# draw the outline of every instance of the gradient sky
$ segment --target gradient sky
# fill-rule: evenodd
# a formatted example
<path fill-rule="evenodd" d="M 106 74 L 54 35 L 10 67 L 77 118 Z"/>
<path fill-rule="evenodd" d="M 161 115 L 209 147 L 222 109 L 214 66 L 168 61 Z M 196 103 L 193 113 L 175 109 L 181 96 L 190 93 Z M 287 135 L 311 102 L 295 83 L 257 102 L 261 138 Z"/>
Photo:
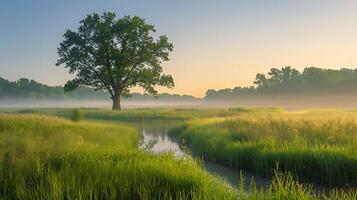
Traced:
<path fill-rule="evenodd" d="M 24 76 L 51 85 L 62 85 L 71 77 L 63 67 L 55 67 L 57 56 L 57 47 L 66 29 L 76 29 L 78 22 L 91 12 L 115 11 L 119 16 L 128 15 L 137 15 L 145 18 L 147 22 L 155 25 L 159 34 L 166 34 L 175 47 L 170 61 L 164 64 L 165 72 L 172 74 L 177 85 L 174 90 L 160 89 L 165 92 L 203 96 L 208 88 L 220 89 L 230 87 L 251 85 L 256 73 L 261 72 L 266 72 L 272 67 L 279 67 L 290 65 L 299 69 L 309 66 L 316 66 L 328 68 L 357 67 L 357 0 L 193 0 L 141 0 L 63 0 L 59 1 L 51 0 L 0 0 L 0 77 L 14 80 Z"/>

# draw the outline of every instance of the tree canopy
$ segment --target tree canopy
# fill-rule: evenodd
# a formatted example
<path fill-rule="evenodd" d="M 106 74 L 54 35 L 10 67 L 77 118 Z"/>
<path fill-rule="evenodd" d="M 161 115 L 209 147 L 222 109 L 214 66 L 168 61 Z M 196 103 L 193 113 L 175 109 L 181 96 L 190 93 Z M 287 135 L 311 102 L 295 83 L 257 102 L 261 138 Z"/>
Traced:
<path fill-rule="evenodd" d="M 152 34 L 156 31 L 153 25 L 147 24 L 144 19 L 137 16 L 127 16 L 117 19 L 115 13 L 105 12 L 101 16 L 95 13 L 90 15 L 80 22 L 80 25 L 77 31 L 67 30 L 64 35 L 64 39 L 60 44 L 58 51 L 59 58 L 56 64 L 63 65 L 70 70 L 68 71 L 76 76 L 73 80 L 68 81 L 65 86 L 66 91 L 70 91 L 75 89 L 82 84 L 100 90 L 105 90 L 109 92 L 113 101 L 113 109 L 121 109 L 120 100 L 120 96 L 129 96 L 131 87 L 142 87 L 146 92 L 155 96 L 159 94 L 154 86 L 162 86 L 170 88 L 174 87 L 174 82 L 171 75 L 163 74 L 162 61 L 169 61 L 169 54 L 173 49 L 173 44 L 168 42 L 168 38 L 164 35 L 155 40 Z"/>

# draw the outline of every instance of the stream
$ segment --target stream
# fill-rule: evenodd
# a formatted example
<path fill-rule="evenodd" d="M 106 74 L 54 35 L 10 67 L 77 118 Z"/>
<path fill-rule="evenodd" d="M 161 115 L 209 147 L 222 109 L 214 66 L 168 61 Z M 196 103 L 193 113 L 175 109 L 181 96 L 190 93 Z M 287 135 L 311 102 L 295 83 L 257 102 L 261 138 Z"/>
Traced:
<path fill-rule="evenodd" d="M 143 138 L 141 144 L 139 148 L 151 151 L 152 153 L 157 154 L 168 152 L 172 152 L 176 157 L 181 157 L 187 155 L 180 147 L 180 144 L 168 135 L 167 130 L 163 128 L 161 129 L 156 128 L 154 129 L 150 129 L 144 128 L 142 130 Z M 203 163 L 204 168 L 208 173 L 216 175 L 221 177 L 227 181 L 233 187 L 237 188 L 240 178 L 240 171 L 232 169 L 223 165 L 208 161 L 204 160 Z M 241 171 L 245 179 L 246 192 L 249 192 L 248 187 L 252 178 L 254 178 L 257 188 L 266 188 L 271 182 L 269 179 L 263 178 L 255 175 L 245 171 Z"/>

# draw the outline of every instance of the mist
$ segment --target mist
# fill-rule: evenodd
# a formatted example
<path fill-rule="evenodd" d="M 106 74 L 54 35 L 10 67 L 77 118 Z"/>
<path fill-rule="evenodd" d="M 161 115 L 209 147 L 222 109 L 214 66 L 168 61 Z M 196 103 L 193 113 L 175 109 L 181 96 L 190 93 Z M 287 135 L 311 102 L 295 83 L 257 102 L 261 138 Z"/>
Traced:
<path fill-rule="evenodd" d="M 110 99 L 106 100 L 42 100 L 24 99 L 18 100 L 20 99 L 6 99 L 5 101 L 3 98 L 0 102 L 0 109 L 26 108 L 101 108 L 110 109 L 112 106 L 112 102 Z M 136 108 L 153 107 L 191 107 L 202 106 L 204 102 L 202 100 L 190 101 L 161 101 L 157 100 L 147 101 L 137 101 L 125 100 L 121 103 L 124 109 Z"/>
<path fill-rule="evenodd" d="M 218 99 L 210 100 L 205 98 L 192 100 L 169 100 L 122 100 L 122 105 L 124 109 L 145 108 L 191 108 L 218 108 L 241 107 L 279 107 L 287 110 L 294 109 L 335 108 L 349 109 L 357 107 L 357 95 L 342 95 L 330 94 L 328 95 L 272 95 L 248 97 L 244 97 L 232 99 Z M 112 106 L 112 102 L 109 98 L 106 100 L 93 100 L 89 99 L 77 100 L 42 100 L 9 98 L 7 99 L 0 99 L 0 109 L 25 108 L 99 108 L 110 109 Z"/>

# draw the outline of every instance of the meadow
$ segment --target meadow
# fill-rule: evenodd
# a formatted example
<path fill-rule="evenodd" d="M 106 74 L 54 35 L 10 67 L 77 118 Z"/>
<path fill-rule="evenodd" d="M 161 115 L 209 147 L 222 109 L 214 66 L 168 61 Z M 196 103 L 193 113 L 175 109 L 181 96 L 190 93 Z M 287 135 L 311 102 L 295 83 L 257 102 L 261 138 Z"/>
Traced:
<path fill-rule="evenodd" d="M 292 174 L 295 180 L 308 183 L 314 183 L 319 186 L 356 188 L 357 184 L 357 113 L 350 111 L 318 111 L 296 112 L 260 112 L 248 111 L 232 116 L 193 120 L 171 129 L 170 133 L 185 141 L 192 151 L 206 159 L 221 163 L 236 169 L 244 169 L 266 177 L 274 177 L 274 169 Z"/>
<path fill-rule="evenodd" d="M 146 199 L 234 199 L 236 195 L 231 188 L 218 178 L 206 174 L 197 163 L 189 159 L 176 159 L 170 154 L 155 156 L 137 149 L 140 136 L 136 129 L 122 125 L 94 122 L 72 122 L 61 118 L 36 115 L 22 115 L 0 114 L 0 199 Z"/>
<path fill-rule="evenodd" d="M 238 108 L 224 109 L 175 109 L 136 109 L 117 112 L 100 109 L 24 109 L 2 110 L 0 116 L 0 199 L 221 199 L 274 200 L 287 199 L 326 200 L 339 199 L 346 200 L 357 199 L 356 179 L 357 125 L 357 114 L 353 111 L 337 111 L 333 110 L 288 112 L 273 108 L 255 109 Z M 272 183 L 266 188 L 257 188 L 253 179 L 250 185 L 245 185 L 243 179 L 235 190 L 219 177 L 206 173 L 203 168 L 204 162 L 187 157 L 176 158 L 171 154 L 154 155 L 137 148 L 141 137 L 138 126 L 165 126 L 173 137 L 179 138 L 190 150 L 194 154 L 204 159 L 211 160 L 236 169 L 238 174 L 240 169 L 245 169 L 260 175 L 272 178 Z M 328 194 L 317 192 L 311 183 L 338 188 L 331 190 Z M 242 188 L 249 188 L 250 193 L 244 193 Z"/>

